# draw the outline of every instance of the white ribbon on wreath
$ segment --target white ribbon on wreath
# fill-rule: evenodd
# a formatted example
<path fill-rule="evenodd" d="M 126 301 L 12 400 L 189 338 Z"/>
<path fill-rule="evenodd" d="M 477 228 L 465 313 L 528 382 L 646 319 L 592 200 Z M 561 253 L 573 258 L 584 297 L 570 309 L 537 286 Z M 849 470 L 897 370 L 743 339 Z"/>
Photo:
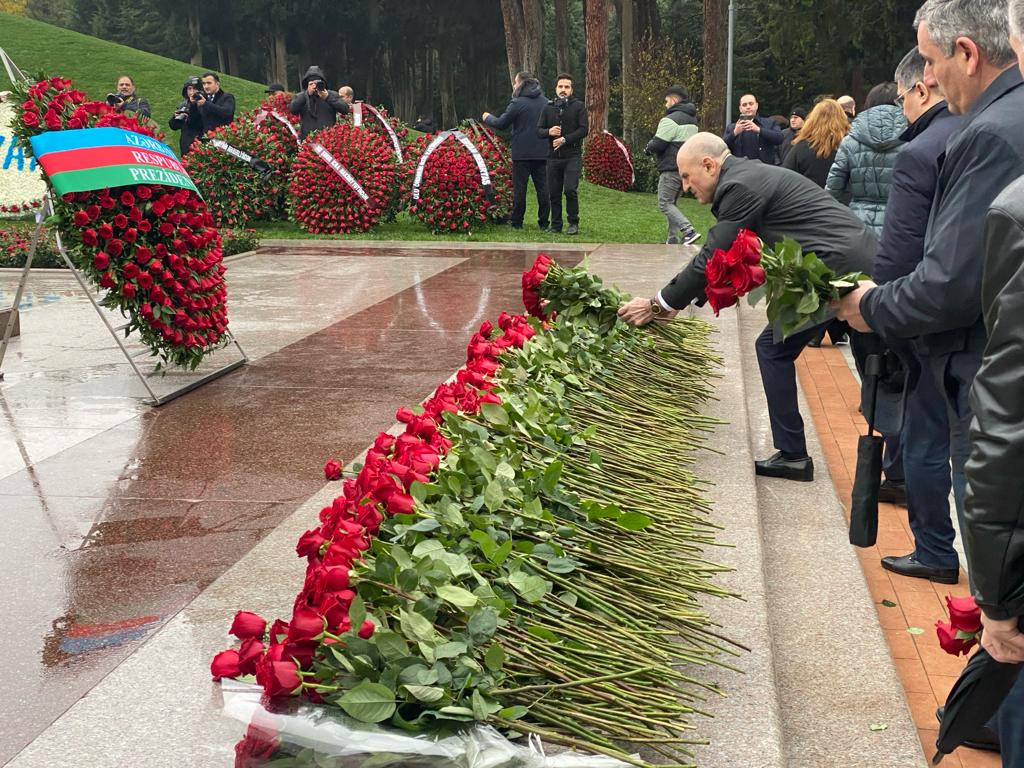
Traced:
<path fill-rule="evenodd" d="M 631 170 L 631 185 L 635 183 L 635 169 L 629 151 L 622 141 L 608 130 L 604 130 L 605 134 L 612 137 L 613 140 L 622 152 Z"/>
<path fill-rule="evenodd" d="M 440 144 L 449 138 L 453 138 L 461 143 L 471 154 L 478 168 L 481 184 L 488 196 L 492 194 L 490 173 L 484 160 L 478 149 L 462 131 L 454 130 L 449 130 L 438 134 L 428 146 L 421 158 L 415 173 L 412 192 L 413 200 L 419 200 L 423 174 L 427 160 Z"/>

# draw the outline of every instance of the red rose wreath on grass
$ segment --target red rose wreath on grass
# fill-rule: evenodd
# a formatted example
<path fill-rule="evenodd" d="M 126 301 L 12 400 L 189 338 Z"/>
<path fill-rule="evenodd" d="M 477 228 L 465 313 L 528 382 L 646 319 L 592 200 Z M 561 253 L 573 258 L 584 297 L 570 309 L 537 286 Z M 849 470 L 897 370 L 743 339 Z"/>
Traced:
<path fill-rule="evenodd" d="M 305 231 L 315 233 L 346 233 L 367 231 L 377 223 L 392 201 L 398 183 L 396 163 L 390 142 L 374 132 L 361 129 L 342 123 L 318 132 L 305 141 L 294 164 L 289 185 L 289 215 Z M 324 148 L 343 168 L 347 170 L 369 197 L 365 201 L 315 150 L 315 144 Z"/>
<path fill-rule="evenodd" d="M 308 560 L 304 584 L 295 601 L 290 621 L 277 620 L 268 628 L 265 619 L 248 611 L 238 611 L 229 630 L 242 644 L 217 654 L 210 665 L 213 679 L 254 675 L 268 697 L 280 697 L 300 693 L 318 702 L 315 666 L 318 658 L 330 652 L 329 646 L 357 637 L 369 639 L 378 627 L 367 617 L 354 627 L 348 612 L 356 594 L 351 587 L 358 578 L 363 556 L 386 517 L 414 512 L 415 502 L 409 490 L 414 482 L 427 483 L 452 445 L 439 430 L 445 412 L 478 413 L 484 403 L 502 403 L 491 390 L 501 354 L 506 348 L 521 348 L 535 333 L 526 316 L 502 313 L 497 321 L 502 333 L 496 335 L 492 322 L 484 322 L 468 344 L 466 364 L 453 381 L 439 385 L 418 416 L 406 407 L 398 410 L 395 418 L 406 426 L 402 434 L 379 433 L 357 476 L 343 480 L 343 493 L 320 511 L 319 526 L 301 535 L 295 552 Z M 340 477 L 340 466 L 332 460 L 324 469 L 328 477 Z"/>
<path fill-rule="evenodd" d="M 288 176 L 296 144 L 285 126 L 272 118 L 256 124 L 257 111 L 242 114 L 236 121 L 208 133 L 209 141 L 196 141 L 182 162 L 211 210 L 216 226 L 244 228 L 250 221 L 273 218 L 282 211 Z M 267 168 L 256 168 L 217 145 L 219 140 L 265 163 Z M 262 126 L 272 120 L 280 129 Z"/>
<path fill-rule="evenodd" d="M 633 169 L 627 156 L 629 149 L 628 145 L 622 142 L 626 150 L 625 154 L 612 134 L 605 132 L 590 135 L 586 140 L 582 159 L 585 179 L 591 183 L 620 191 L 627 191 L 633 185 Z"/>
<path fill-rule="evenodd" d="M 57 227 L 70 256 L 89 279 L 108 291 L 101 303 L 129 317 L 129 330 L 138 330 L 144 343 L 165 363 L 194 368 L 207 352 L 219 346 L 228 323 L 220 239 L 204 201 L 190 190 L 147 184 L 68 194 L 53 200 Z M 148 119 L 116 113 L 103 102 L 87 101 L 84 93 L 72 89 L 70 80 L 54 77 L 19 90 L 18 118 L 14 126 L 20 146 L 31 153 L 30 137 L 48 131 L 97 127 L 118 127 L 162 140 L 163 136 Z"/>
<path fill-rule="evenodd" d="M 505 165 L 499 162 L 499 155 L 496 149 L 479 140 L 474 142 L 491 174 L 491 196 L 487 195 L 481 181 L 479 168 L 470 151 L 453 137 L 449 137 L 429 156 L 423 170 L 418 199 L 411 202 L 410 215 L 425 223 L 435 233 L 468 233 L 492 220 L 499 220 L 507 215 L 510 196 L 510 178 Z M 426 148 L 437 137 L 432 135 L 418 137 L 416 147 L 410 153 L 418 165 Z M 415 165 L 410 169 L 415 174 Z"/>
<path fill-rule="evenodd" d="M 966 655 L 980 640 L 982 632 L 982 621 L 981 612 L 972 596 L 956 598 L 947 595 L 946 600 L 951 622 L 936 622 L 936 632 L 940 645 L 944 651 L 952 655 Z"/>

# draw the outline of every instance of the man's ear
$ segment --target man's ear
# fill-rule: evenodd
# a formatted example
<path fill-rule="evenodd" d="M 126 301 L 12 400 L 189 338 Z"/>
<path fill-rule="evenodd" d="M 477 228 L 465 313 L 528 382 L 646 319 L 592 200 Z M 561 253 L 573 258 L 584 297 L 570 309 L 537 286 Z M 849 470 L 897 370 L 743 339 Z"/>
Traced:
<path fill-rule="evenodd" d="M 962 36 L 956 39 L 954 43 L 954 55 L 965 59 L 966 73 L 970 76 L 975 75 L 981 65 L 980 57 L 981 53 L 976 43 L 968 37 Z"/>

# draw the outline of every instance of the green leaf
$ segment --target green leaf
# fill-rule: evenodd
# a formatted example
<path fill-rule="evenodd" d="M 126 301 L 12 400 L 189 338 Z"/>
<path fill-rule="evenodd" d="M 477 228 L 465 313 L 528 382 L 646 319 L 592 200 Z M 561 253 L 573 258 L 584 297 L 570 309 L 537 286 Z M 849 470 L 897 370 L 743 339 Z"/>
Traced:
<path fill-rule="evenodd" d="M 570 573 L 576 569 L 577 563 L 573 559 L 564 557 L 556 557 L 548 560 L 547 567 L 552 573 L 563 574 Z"/>
<path fill-rule="evenodd" d="M 535 497 L 524 502 L 522 509 L 522 516 L 534 518 L 541 518 L 543 514 L 543 508 L 540 499 Z"/>
<path fill-rule="evenodd" d="M 504 501 L 505 497 L 504 490 L 500 482 L 496 479 L 489 481 L 484 492 L 484 503 L 488 510 L 492 512 L 498 509 Z"/>
<path fill-rule="evenodd" d="M 562 472 L 563 466 L 561 461 L 555 460 L 546 469 L 542 478 L 541 484 L 544 490 L 552 494 L 556 488 Z"/>
<path fill-rule="evenodd" d="M 495 477 L 510 482 L 514 482 L 516 474 L 515 470 L 511 465 L 503 461 L 497 465 L 495 472 Z"/>
<path fill-rule="evenodd" d="M 484 658 L 484 662 L 487 668 L 493 672 L 499 672 L 502 668 L 506 659 L 506 655 L 503 649 L 499 644 L 495 643 L 488 650 Z"/>
<path fill-rule="evenodd" d="M 653 520 L 649 517 L 640 513 L 630 512 L 621 515 L 616 522 L 621 527 L 633 531 L 639 531 L 645 529 L 653 523 Z"/>
<path fill-rule="evenodd" d="M 486 532 L 479 530 L 473 530 L 470 534 L 470 538 L 477 543 L 485 557 L 490 560 L 496 551 L 498 546 L 490 536 Z"/>
<path fill-rule="evenodd" d="M 918 627 L 908 627 L 906 631 L 912 635 L 922 635 L 924 632 L 924 630 Z"/>
<path fill-rule="evenodd" d="M 479 599 L 471 592 L 463 588 L 453 585 L 442 585 L 437 588 L 436 592 L 439 597 L 447 602 L 460 608 L 469 608 L 475 606 Z"/>
<path fill-rule="evenodd" d="M 488 640 L 492 637 L 497 628 L 497 621 L 498 617 L 496 611 L 489 607 L 483 607 L 475 611 L 471 616 L 468 622 L 467 627 L 469 633 L 474 644 L 479 645 Z"/>
<path fill-rule="evenodd" d="M 556 643 L 560 642 L 559 637 L 552 631 L 544 627 L 534 625 L 529 627 L 527 630 L 528 634 L 532 635 L 552 643 Z"/>
<path fill-rule="evenodd" d="M 400 622 L 403 634 L 411 640 L 415 641 L 430 642 L 434 637 L 434 629 L 432 623 L 423 616 L 414 611 L 407 611 L 401 608 L 399 611 Z"/>
<path fill-rule="evenodd" d="M 457 706 L 445 706 L 436 711 L 438 719 L 443 719 L 461 721 L 471 721 L 475 719 L 474 711 L 470 708 Z"/>
<path fill-rule="evenodd" d="M 801 314 L 807 315 L 817 311 L 820 305 L 820 300 L 817 293 L 813 291 L 810 291 L 803 296 L 796 310 Z"/>
<path fill-rule="evenodd" d="M 483 403 L 481 406 L 481 413 L 487 423 L 505 427 L 509 422 L 509 418 L 507 413 L 501 405 L 494 403 Z"/>
<path fill-rule="evenodd" d="M 508 580 L 513 589 L 528 603 L 534 603 L 542 599 L 549 589 L 550 584 L 539 576 L 527 574 L 523 571 L 515 571 L 509 575 Z"/>
<path fill-rule="evenodd" d="M 479 689 L 474 689 L 471 697 L 472 709 L 475 719 L 482 721 L 486 720 L 490 715 L 500 710 L 502 705 L 483 696 Z"/>
<path fill-rule="evenodd" d="M 416 544 L 412 553 L 413 557 L 422 558 L 439 554 L 445 551 L 445 547 L 443 543 L 435 539 L 426 539 Z"/>
<path fill-rule="evenodd" d="M 747 296 L 748 305 L 752 307 L 757 305 L 760 301 L 764 299 L 766 295 L 767 289 L 766 285 L 761 285 L 749 292 Z"/>
<path fill-rule="evenodd" d="M 456 657 L 467 652 L 467 644 L 460 642 L 447 642 L 437 646 L 434 651 L 435 659 L 439 660 Z"/>
<path fill-rule="evenodd" d="M 406 642 L 399 634 L 388 631 L 378 631 L 372 636 L 371 640 L 378 650 L 382 657 L 389 660 L 394 660 L 408 656 L 408 646 Z"/>
<path fill-rule="evenodd" d="M 427 533 L 431 532 L 441 527 L 441 524 L 435 519 L 431 517 L 426 517 L 408 528 L 409 531 Z"/>
<path fill-rule="evenodd" d="M 445 692 L 443 688 L 433 686 L 413 685 L 404 685 L 403 688 L 414 697 L 418 700 L 425 703 L 435 703 L 443 699 Z"/>
<path fill-rule="evenodd" d="M 516 720 L 526 716 L 529 712 L 529 708 L 519 705 L 503 709 L 498 712 L 499 717 L 506 720 Z"/>
<path fill-rule="evenodd" d="M 887 599 L 883 599 L 880 604 L 886 607 L 896 607 L 897 603 L 893 601 Z"/>
<path fill-rule="evenodd" d="M 494 549 L 492 553 L 488 556 L 488 560 L 494 565 L 501 565 L 511 553 L 514 545 L 511 539 L 507 540 L 501 545 Z"/>
<path fill-rule="evenodd" d="M 349 715 L 360 722 L 369 723 L 377 723 L 389 719 L 396 709 L 395 697 L 392 691 L 382 685 L 365 680 L 346 692 L 337 701 L 338 705 Z"/>
<path fill-rule="evenodd" d="M 357 593 L 350 604 L 349 613 L 349 617 L 352 629 L 358 632 L 367 616 L 367 614 L 364 603 L 360 596 Z"/>

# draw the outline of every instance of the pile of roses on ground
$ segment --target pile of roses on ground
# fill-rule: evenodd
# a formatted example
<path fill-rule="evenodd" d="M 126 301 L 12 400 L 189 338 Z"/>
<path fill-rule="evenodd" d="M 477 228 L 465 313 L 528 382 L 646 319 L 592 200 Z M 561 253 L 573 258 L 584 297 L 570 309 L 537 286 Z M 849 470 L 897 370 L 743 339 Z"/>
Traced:
<path fill-rule="evenodd" d="M 326 477 L 343 479 L 342 494 L 320 512 L 319 525 L 302 535 L 295 551 L 307 561 L 306 578 L 287 620 L 268 621 L 244 610 L 236 615 L 231 631 L 242 643 L 217 655 L 210 668 L 215 678 L 230 676 L 255 680 L 270 697 L 298 695 L 340 710 L 358 721 L 425 731 L 476 721 L 647 766 L 615 742 L 641 743 L 679 763 L 706 683 L 678 664 L 711 665 L 736 649 L 714 627 L 701 601 L 706 594 L 729 596 L 711 580 L 722 569 L 699 554 L 714 542 L 714 526 L 690 462 L 715 421 L 701 413 L 717 357 L 707 348 L 708 324 L 690 318 L 638 331 L 616 318 L 623 296 L 581 269 L 566 269 L 541 256 L 524 278 L 524 299 L 547 319 L 500 314 L 496 327 L 485 322 L 469 341 L 465 366 L 417 409 L 399 409 L 400 434 L 381 433 L 354 476 L 345 476 L 340 462 L 327 462 Z M 262 734 L 239 743 L 240 759 L 288 749 Z"/>
<path fill-rule="evenodd" d="M 89 279 L 107 291 L 101 303 L 119 311 L 129 319 L 129 330 L 136 330 L 161 363 L 195 367 L 207 353 L 221 345 L 227 326 L 226 296 L 220 239 L 206 204 L 192 191 L 143 183 L 142 185 L 68 194 L 54 200 L 55 224 L 71 257 Z M 103 102 L 90 101 L 66 79 L 55 77 L 19 88 L 15 133 L 24 152 L 31 153 L 30 137 L 48 131 L 94 127 L 118 127 L 162 140 L 163 136 L 149 119 L 117 113 Z"/>

